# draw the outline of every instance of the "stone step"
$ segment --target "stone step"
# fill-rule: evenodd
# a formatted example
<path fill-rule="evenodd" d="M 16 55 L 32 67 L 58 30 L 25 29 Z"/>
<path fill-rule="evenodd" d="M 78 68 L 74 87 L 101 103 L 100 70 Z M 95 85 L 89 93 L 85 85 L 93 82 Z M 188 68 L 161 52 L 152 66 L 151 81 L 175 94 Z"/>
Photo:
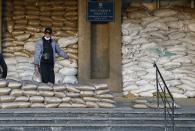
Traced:
<path fill-rule="evenodd" d="M 85 117 L 89 116 L 94 117 L 120 117 L 131 118 L 136 116 L 137 117 L 164 117 L 164 113 L 163 110 L 150 110 L 132 109 L 127 109 L 129 110 L 123 109 L 93 109 L 81 109 L 79 108 L 75 109 L 66 108 L 68 109 L 63 108 L 65 109 L 22 109 L 0 110 L 0 116 L 3 117 L 77 117 L 77 116 L 81 117 Z M 195 118 L 195 112 L 185 112 L 181 110 L 176 110 L 175 114 L 175 118 Z"/>
<path fill-rule="evenodd" d="M 0 131 L 60 131 L 68 130 L 73 131 L 120 131 L 164 131 L 164 114 L 163 110 L 131 109 L 120 108 L 108 109 L 88 109 L 74 108 L 52 109 L 39 109 L 18 109 L 0 110 Z M 192 111 L 176 110 L 175 124 L 176 130 L 174 131 L 190 131 L 195 128 L 195 113 Z"/>
<path fill-rule="evenodd" d="M 39 124 L 39 123 L 44 124 L 54 124 L 52 123 L 61 124 L 100 124 L 142 124 L 140 123 L 149 124 L 163 124 L 164 122 L 164 118 L 136 118 L 138 117 L 130 118 L 108 118 L 101 118 L 89 117 L 85 118 L 77 117 L 5 117 L 7 118 L 1 117 L 0 120 L 0 124 Z M 176 118 L 175 121 L 176 125 L 179 124 L 185 124 L 190 126 L 190 125 L 195 123 L 195 118 Z"/>
<path fill-rule="evenodd" d="M 123 124 L 94 124 L 96 125 L 90 124 L 92 125 L 84 124 L 45 124 L 31 124 L 27 125 L 25 124 L 17 125 L 13 124 L 7 125 L 1 125 L 0 123 L 0 131 L 66 131 L 64 130 L 71 131 L 110 131 L 164 131 L 164 125 L 145 124 Z M 194 126 L 190 127 L 186 127 L 185 125 L 181 125 L 176 127 L 175 126 L 175 131 L 193 131 L 195 128 Z M 170 126 L 167 130 L 168 131 L 172 131 Z"/>

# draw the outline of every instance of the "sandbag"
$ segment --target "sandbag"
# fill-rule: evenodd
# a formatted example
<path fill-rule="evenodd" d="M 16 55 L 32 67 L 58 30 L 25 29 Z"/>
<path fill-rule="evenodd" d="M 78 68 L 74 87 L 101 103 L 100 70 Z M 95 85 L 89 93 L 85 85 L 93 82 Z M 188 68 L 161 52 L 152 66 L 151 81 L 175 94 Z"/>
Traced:
<path fill-rule="evenodd" d="M 8 84 L 9 83 L 5 80 L 0 80 L 0 88 L 3 88 L 7 86 Z"/>
<path fill-rule="evenodd" d="M 78 42 L 78 38 L 76 37 L 64 37 L 58 40 L 58 42 L 60 47 L 67 47 L 69 45 L 74 44 Z"/>
<path fill-rule="evenodd" d="M 42 103 L 33 103 L 29 106 L 32 108 L 45 108 L 45 105 Z"/>
<path fill-rule="evenodd" d="M 38 95 L 45 97 L 49 97 L 54 96 L 54 92 L 52 91 L 40 91 L 39 90 Z"/>
<path fill-rule="evenodd" d="M 15 39 L 19 41 L 23 41 L 27 40 L 30 36 L 30 34 L 25 34 L 21 35 L 15 36 Z"/>
<path fill-rule="evenodd" d="M 44 101 L 44 97 L 40 96 L 32 96 L 29 98 L 30 102 L 35 103 L 40 103 Z"/>
<path fill-rule="evenodd" d="M 1 103 L 12 102 L 15 100 L 15 96 L 6 95 L 4 96 L 0 96 L 0 101 Z"/>
<path fill-rule="evenodd" d="M 77 76 L 65 76 L 63 82 L 63 83 L 76 84 L 78 83 L 78 81 L 76 77 Z"/>
<path fill-rule="evenodd" d="M 23 90 L 17 89 L 13 89 L 10 94 L 10 95 L 15 96 L 22 96 L 23 94 Z"/>
<path fill-rule="evenodd" d="M 99 107 L 106 108 L 114 108 L 115 107 L 114 104 L 103 102 L 98 102 Z"/>
<path fill-rule="evenodd" d="M 54 91 L 58 92 L 59 90 L 59 92 L 66 91 L 66 86 L 64 85 L 54 85 L 53 89 L 54 87 Z"/>
<path fill-rule="evenodd" d="M 25 49 L 31 52 L 34 52 L 35 50 L 35 42 L 27 42 L 26 44 L 25 42 L 24 49 Z"/>
<path fill-rule="evenodd" d="M 19 96 L 15 98 L 15 102 L 28 102 L 29 101 L 29 97 L 23 96 Z"/>
<path fill-rule="evenodd" d="M 54 103 L 61 103 L 62 101 L 63 100 L 57 97 L 45 97 L 45 103 L 49 103 L 47 104 Z"/>

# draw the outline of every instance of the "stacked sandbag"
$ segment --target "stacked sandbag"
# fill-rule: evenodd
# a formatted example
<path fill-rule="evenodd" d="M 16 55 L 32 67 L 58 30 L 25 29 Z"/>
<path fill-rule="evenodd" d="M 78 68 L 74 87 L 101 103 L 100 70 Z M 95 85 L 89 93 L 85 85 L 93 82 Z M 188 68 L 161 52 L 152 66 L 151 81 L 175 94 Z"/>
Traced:
<path fill-rule="evenodd" d="M 195 69 L 194 71 L 195 63 L 195 47 L 194 43 L 195 39 L 195 32 L 194 28 L 195 18 L 193 14 L 184 10 L 169 9 L 165 8 L 160 9 L 153 12 L 152 13 L 142 9 L 128 7 L 127 12 L 126 11 L 127 16 L 123 18 L 122 29 L 122 61 L 123 67 L 122 71 L 123 81 L 123 87 L 124 95 L 126 95 L 130 92 L 138 96 L 153 96 L 156 91 L 156 82 L 155 69 L 153 66 L 155 60 L 170 90 L 174 97 L 180 98 L 195 97 Z"/>
<path fill-rule="evenodd" d="M 115 102 L 106 84 L 96 84 L 94 85 L 95 86 L 70 84 L 56 85 L 40 83 L 35 83 L 31 81 L 17 81 L 9 79 L 10 80 L 0 80 L 0 108 L 4 109 L 17 108 L 111 108 L 115 107 Z"/>
<path fill-rule="evenodd" d="M 55 65 L 55 69 L 54 70 L 56 75 L 55 77 L 55 81 L 57 84 L 64 83 L 69 83 L 74 84 L 78 83 L 78 81 L 76 77 L 76 76 L 78 72 L 78 68 L 77 61 L 72 61 L 72 62 L 68 60 L 58 60 Z"/>
<path fill-rule="evenodd" d="M 77 34 L 78 30 L 78 0 L 59 0 L 55 1 L 49 0 L 23 0 L 25 1 L 17 0 L 8 0 L 3 3 L 3 33 L 2 46 L 2 50 L 4 57 L 8 58 L 25 57 L 29 59 L 33 59 L 35 49 L 36 41 L 42 37 L 43 35 L 44 28 L 50 26 L 53 30 L 53 38 L 58 42 L 60 47 L 68 54 L 71 59 L 73 59 L 74 63 L 77 63 L 78 59 L 78 38 Z M 18 67 L 17 72 L 13 70 L 13 64 L 9 65 L 7 66 L 12 68 L 11 72 L 8 71 L 9 76 L 17 76 L 12 78 L 21 79 L 25 78 L 30 80 L 32 77 L 32 73 L 31 69 L 34 68 L 31 62 L 27 61 L 23 61 L 25 67 L 22 72 L 20 69 L 21 67 L 20 63 L 16 62 L 14 66 Z M 63 79 L 62 81 L 69 81 L 66 83 L 77 83 L 77 77 L 76 79 L 77 71 L 77 67 L 74 67 L 74 73 L 76 69 L 76 73 L 67 76 L 66 80 Z M 64 70 L 60 72 L 62 73 L 56 75 L 59 77 L 64 77 L 67 75 L 63 75 Z M 29 64 L 30 73 L 26 68 Z M 28 78 L 24 77 L 29 73 Z M 63 68 L 67 68 L 66 66 L 59 69 L 60 70 Z M 61 60 L 60 56 L 57 60 Z M 72 66 L 68 68 L 73 68 Z"/>
<path fill-rule="evenodd" d="M 7 77 L 8 79 L 23 80 L 28 80 L 32 81 L 33 79 L 33 75 L 35 70 L 34 67 L 34 63 L 33 65 L 34 60 L 32 58 L 22 57 L 14 57 L 10 58 L 5 58 L 5 60 L 7 64 L 8 68 L 8 72 Z M 55 63 L 54 73 L 55 71 L 55 82 L 56 84 L 69 83 L 74 84 L 78 83 L 77 77 L 76 77 L 78 70 L 77 72 L 78 64 L 77 66 L 77 61 L 74 61 L 70 62 L 70 60 L 64 59 L 60 60 Z"/>

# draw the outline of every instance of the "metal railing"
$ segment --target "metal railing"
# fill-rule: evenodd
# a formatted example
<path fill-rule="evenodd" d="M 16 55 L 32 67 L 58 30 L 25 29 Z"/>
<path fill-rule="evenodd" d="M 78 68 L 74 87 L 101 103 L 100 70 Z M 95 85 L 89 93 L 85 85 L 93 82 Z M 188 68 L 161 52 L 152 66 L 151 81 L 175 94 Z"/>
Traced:
<path fill-rule="evenodd" d="M 166 84 L 164 79 L 161 74 L 159 69 L 155 62 L 154 61 L 154 66 L 156 69 L 156 79 L 157 95 L 157 100 L 158 110 L 159 108 L 159 99 L 161 98 L 162 101 L 164 106 L 164 117 L 165 127 L 165 131 L 167 131 L 171 126 L 172 131 L 175 131 L 175 123 L 174 119 L 175 115 L 174 112 L 175 114 L 175 101 L 171 93 Z M 168 124 L 168 122 L 171 122 L 171 124 Z"/>

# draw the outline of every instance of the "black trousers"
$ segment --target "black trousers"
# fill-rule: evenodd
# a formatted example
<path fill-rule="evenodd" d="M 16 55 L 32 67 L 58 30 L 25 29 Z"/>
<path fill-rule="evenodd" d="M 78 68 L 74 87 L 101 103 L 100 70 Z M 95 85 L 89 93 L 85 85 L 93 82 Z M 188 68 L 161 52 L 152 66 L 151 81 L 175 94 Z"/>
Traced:
<path fill-rule="evenodd" d="M 41 78 L 43 83 L 47 83 L 50 82 L 54 84 L 55 82 L 54 66 L 54 65 L 49 63 L 45 63 L 41 62 L 40 66 L 40 70 Z"/>

